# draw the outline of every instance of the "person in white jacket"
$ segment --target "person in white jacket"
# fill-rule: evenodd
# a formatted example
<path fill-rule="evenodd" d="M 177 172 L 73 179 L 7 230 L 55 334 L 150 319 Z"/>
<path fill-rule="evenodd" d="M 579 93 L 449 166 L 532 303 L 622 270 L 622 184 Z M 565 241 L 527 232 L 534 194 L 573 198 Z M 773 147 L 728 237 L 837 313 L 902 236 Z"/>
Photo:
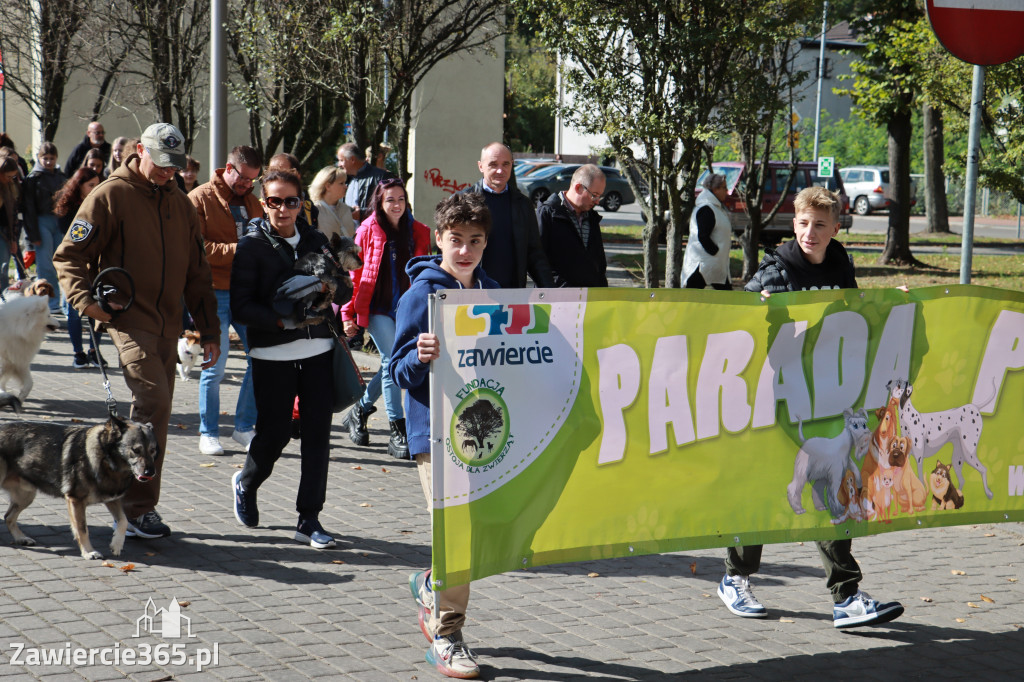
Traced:
<path fill-rule="evenodd" d="M 729 193 L 725 175 L 713 173 L 707 176 L 702 184 L 704 191 L 698 196 L 690 219 L 689 238 L 685 249 L 682 274 L 684 288 L 710 288 L 722 290 L 732 289 L 729 266 L 729 254 L 732 237 L 731 223 L 722 203 Z"/>

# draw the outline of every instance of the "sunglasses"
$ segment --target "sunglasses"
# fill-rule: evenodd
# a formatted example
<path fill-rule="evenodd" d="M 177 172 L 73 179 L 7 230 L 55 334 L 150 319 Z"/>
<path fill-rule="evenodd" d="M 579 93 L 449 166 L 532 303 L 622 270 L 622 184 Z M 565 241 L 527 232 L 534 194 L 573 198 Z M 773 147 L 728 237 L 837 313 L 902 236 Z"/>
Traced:
<path fill-rule="evenodd" d="M 298 196 L 283 197 L 271 196 L 263 198 L 263 203 L 269 208 L 274 209 L 278 209 L 283 206 L 288 209 L 298 209 L 302 204 L 302 198 Z"/>

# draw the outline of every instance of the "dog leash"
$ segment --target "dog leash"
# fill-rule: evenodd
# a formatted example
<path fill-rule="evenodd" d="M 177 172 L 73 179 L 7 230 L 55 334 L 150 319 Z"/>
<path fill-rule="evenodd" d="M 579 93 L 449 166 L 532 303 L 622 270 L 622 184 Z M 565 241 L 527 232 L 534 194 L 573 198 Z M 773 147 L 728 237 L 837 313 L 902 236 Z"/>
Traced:
<path fill-rule="evenodd" d="M 130 307 L 134 301 L 135 293 L 134 282 L 130 274 L 122 268 L 112 267 L 101 271 L 92 284 L 92 293 L 101 309 L 111 315 L 111 321 Z M 110 381 L 100 356 L 98 343 L 93 324 L 93 320 L 86 318 L 92 345 L 95 350 L 98 364 L 103 380 L 103 387 L 107 396 L 105 403 L 110 417 L 118 418 L 117 403 L 112 393 Z M 128 301 L 119 309 L 112 308 L 108 299 L 120 291 L 115 285 L 103 282 L 103 278 L 122 273 L 127 279 L 130 288 Z"/>

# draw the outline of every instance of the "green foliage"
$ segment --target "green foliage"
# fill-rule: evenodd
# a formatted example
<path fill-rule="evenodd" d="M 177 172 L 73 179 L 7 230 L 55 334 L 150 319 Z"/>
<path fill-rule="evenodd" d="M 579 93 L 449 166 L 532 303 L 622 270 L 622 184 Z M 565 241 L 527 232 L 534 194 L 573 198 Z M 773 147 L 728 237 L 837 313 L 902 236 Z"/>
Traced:
<path fill-rule="evenodd" d="M 506 40 L 505 75 L 505 141 L 513 151 L 549 151 L 554 148 L 556 65 L 554 52 L 542 44 L 520 24 L 517 30 L 509 34 Z"/>

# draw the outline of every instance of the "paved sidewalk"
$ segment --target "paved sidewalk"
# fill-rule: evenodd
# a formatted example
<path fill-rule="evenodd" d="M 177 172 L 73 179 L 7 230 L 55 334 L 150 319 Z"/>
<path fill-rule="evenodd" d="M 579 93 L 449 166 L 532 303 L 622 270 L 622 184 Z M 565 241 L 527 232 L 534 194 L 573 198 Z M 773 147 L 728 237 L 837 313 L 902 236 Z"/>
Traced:
<path fill-rule="evenodd" d="M 383 408 L 370 420 L 372 447 L 353 447 L 335 418 L 328 502 L 321 519 L 340 541 L 337 549 L 318 551 L 293 541 L 298 444 L 293 440 L 259 495 L 262 526 L 252 531 L 238 525 L 232 515 L 230 480 L 245 456 L 230 439 L 231 416 L 221 417 L 225 457 L 198 454 L 197 377 L 177 384 L 160 509 L 175 535 L 153 542 L 128 539 L 124 554 L 108 566 L 79 558 L 63 501 L 41 496 L 21 517 L 24 532 L 40 541 L 35 548 L 12 548 L 5 528 L 0 534 L 0 678 L 62 680 L 390 680 L 441 679 L 424 660 L 425 644 L 406 582 L 409 572 L 429 563 L 429 527 L 414 466 L 387 458 Z M 752 583 L 769 610 L 769 618 L 755 622 L 730 615 L 714 592 L 723 572 L 722 549 L 547 567 L 492 577 L 475 583 L 465 637 L 481 658 L 483 680 L 832 679 L 1021 679 L 1024 668 L 1024 528 L 1020 523 L 893 533 L 857 541 L 855 549 L 865 573 L 864 589 L 884 600 L 902 599 L 907 614 L 887 627 L 840 632 L 831 627 L 831 605 L 815 547 L 790 543 L 766 548 L 763 572 Z M 24 419 L 100 421 L 105 415 L 99 370 L 71 370 L 70 346 L 63 334 L 52 334 L 33 365 L 35 384 Z M 159 634 L 160 613 L 147 628 L 146 603 L 165 608 L 173 597 L 183 603 L 181 639 Z M 105 508 L 88 508 L 93 545 L 104 551 L 112 535 Z M 221 407 L 231 411 L 243 367 L 240 356 L 231 353 Z M 41 656 L 71 655 L 78 648 L 97 649 L 92 662 L 42 665 Z M 144 666 L 124 663 L 130 653 L 143 657 L 147 649 L 172 661 Z M 118 370 L 111 381 L 123 413 L 130 402 Z M 207 654 L 218 656 L 201 671 L 175 663 Z M 102 665 L 99 650 L 109 659 L 117 653 L 120 664 Z M 10 661 L 22 645 L 18 665 Z"/>

